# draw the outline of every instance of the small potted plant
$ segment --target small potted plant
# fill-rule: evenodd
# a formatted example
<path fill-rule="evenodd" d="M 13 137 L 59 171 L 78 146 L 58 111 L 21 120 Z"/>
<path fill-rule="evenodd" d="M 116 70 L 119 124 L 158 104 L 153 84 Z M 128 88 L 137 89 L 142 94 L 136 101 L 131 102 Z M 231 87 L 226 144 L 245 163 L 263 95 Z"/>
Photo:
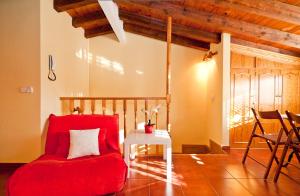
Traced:
<path fill-rule="evenodd" d="M 143 111 L 146 115 L 147 113 L 148 119 L 147 124 L 145 124 L 145 133 L 150 134 L 152 133 L 154 129 L 154 125 L 156 124 L 152 123 L 151 122 L 151 121 L 154 116 L 154 115 L 158 113 L 160 108 L 160 105 L 158 105 L 154 107 L 149 110 L 142 109 L 142 113 Z"/>

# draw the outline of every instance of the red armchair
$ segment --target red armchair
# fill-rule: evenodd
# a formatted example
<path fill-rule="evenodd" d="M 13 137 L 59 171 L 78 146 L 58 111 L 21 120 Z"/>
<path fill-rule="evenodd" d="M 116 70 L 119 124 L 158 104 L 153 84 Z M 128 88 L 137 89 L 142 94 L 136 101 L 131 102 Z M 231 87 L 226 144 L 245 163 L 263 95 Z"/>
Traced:
<path fill-rule="evenodd" d="M 49 124 L 46 143 L 45 154 L 41 156 L 36 160 L 19 168 L 10 178 L 7 185 L 7 195 L 10 196 L 34 196 L 42 195 L 44 196 L 53 195 L 58 196 L 62 195 L 83 196 L 102 195 L 121 191 L 126 181 L 127 167 L 122 158 L 119 147 L 118 120 L 118 115 L 109 116 L 107 115 L 74 115 L 60 116 L 50 115 L 49 120 Z M 70 160 L 66 159 L 69 147 L 69 129 L 93 129 L 100 128 L 99 141 L 100 156 L 87 156 Z"/>

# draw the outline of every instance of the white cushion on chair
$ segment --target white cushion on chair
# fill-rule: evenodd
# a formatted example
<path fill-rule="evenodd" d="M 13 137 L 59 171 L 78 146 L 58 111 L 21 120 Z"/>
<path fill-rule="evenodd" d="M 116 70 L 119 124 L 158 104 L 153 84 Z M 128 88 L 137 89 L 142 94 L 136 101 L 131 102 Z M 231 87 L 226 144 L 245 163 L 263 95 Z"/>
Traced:
<path fill-rule="evenodd" d="M 100 129 L 98 127 L 97 129 L 81 130 L 70 130 L 70 144 L 69 153 L 67 159 L 69 159 L 90 155 L 100 155 L 99 148 L 98 137 Z"/>

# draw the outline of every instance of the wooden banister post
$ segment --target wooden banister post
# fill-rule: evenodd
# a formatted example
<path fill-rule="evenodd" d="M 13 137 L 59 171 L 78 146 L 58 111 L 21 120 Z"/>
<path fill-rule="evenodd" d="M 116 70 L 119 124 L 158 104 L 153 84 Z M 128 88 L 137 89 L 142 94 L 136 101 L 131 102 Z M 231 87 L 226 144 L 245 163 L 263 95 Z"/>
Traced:
<path fill-rule="evenodd" d="M 116 114 L 116 100 L 113 100 L 113 114 Z"/>
<path fill-rule="evenodd" d="M 71 99 L 69 101 L 69 108 L 70 114 L 72 114 L 74 110 L 74 101 L 75 100 Z"/>
<path fill-rule="evenodd" d="M 146 98 L 145 103 L 145 111 L 147 111 L 148 109 L 148 101 Z M 145 126 L 147 124 L 148 116 L 149 115 L 145 112 Z M 146 149 L 145 154 L 148 155 L 148 146 L 146 143 L 145 147 L 145 151 Z"/>
<path fill-rule="evenodd" d="M 126 134 L 127 128 L 126 123 L 126 119 L 127 105 L 126 99 L 123 100 L 123 105 L 124 119 L 124 138 L 126 138 Z"/>
<path fill-rule="evenodd" d="M 106 101 L 104 98 L 102 101 L 102 112 L 104 116 L 106 113 Z"/>
<path fill-rule="evenodd" d="M 171 93 L 170 89 L 171 77 L 171 72 L 170 63 L 171 65 L 170 59 L 171 51 L 172 33 L 172 17 L 168 16 L 167 23 L 167 51 L 166 68 L 166 75 L 167 73 L 166 80 L 166 93 L 167 101 L 166 99 L 167 109 L 167 129 L 170 133 L 170 114 L 169 116 L 170 110 Z"/>
<path fill-rule="evenodd" d="M 137 128 L 137 100 L 134 100 L 134 126 L 136 130 Z"/>
<path fill-rule="evenodd" d="M 158 113 L 156 113 L 155 116 L 155 126 L 157 130 L 158 128 Z M 160 154 L 159 153 L 159 145 L 156 145 L 156 155 Z M 158 107 L 159 102 L 157 99 L 155 102 L 156 107 L 157 105 Z"/>
<path fill-rule="evenodd" d="M 95 100 L 91 100 L 91 111 L 93 115 L 95 112 Z"/>
<path fill-rule="evenodd" d="M 144 104 L 145 110 L 146 112 L 148 109 L 148 100 L 145 100 Z M 145 111 L 145 124 L 147 124 L 148 116 L 148 115 Z"/>
<path fill-rule="evenodd" d="M 85 100 L 83 99 L 81 100 L 80 101 L 80 107 L 78 112 L 79 114 L 83 114 L 85 110 Z"/>

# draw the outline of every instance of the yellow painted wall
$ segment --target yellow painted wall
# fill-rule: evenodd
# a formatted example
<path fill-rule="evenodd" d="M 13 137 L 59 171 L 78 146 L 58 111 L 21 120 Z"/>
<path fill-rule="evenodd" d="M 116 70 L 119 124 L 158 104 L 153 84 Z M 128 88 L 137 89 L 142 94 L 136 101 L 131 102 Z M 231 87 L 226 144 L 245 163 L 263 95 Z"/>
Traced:
<path fill-rule="evenodd" d="M 41 79 L 41 130 L 43 130 L 43 134 L 42 141 L 44 141 L 45 131 L 47 127 L 46 122 L 49 114 L 53 113 L 58 115 L 61 114 L 61 103 L 58 97 L 65 96 L 89 96 L 89 68 L 87 60 L 88 58 L 88 51 L 89 43 L 88 39 L 85 39 L 83 30 L 81 28 L 75 29 L 72 25 L 72 18 L 66 13 L 57 13 L 53 7 L 53 0 L 41 0 L 40 10 L 41 14 L 41 48 L 40 46 L 41 54 L 41 63 L 40 61 L 41 71 L 40 75 Z M 47 79 L 48 71 L 48 55 L 52 54 L 55 64 L 55 72 L 57 76 L 57 80 L 53 82 Z M 42 142 L 42 149 L 44 146 L 44 142 Z"/>
<path fill-rule="evenodd" d="M 89 43 L 84 37 L 82 29 L 76 29 L 71 26 L 71 17 L 64 13 L 57 13 L 53 8 L 53 0 L 29 0 L 25 1 L 9 0 L 4 0 L 0 2 L 1 29 L 0 34 L 0 57 L 1 70 L 0 74 L 1 96 L 0 106 L 2 110 L 0 117 L 0 162 L 27 162 L 31 161 L 39 156 L 43 150 L 44 144 L 43 142 L 46 128 L 46 121 L 50 113 L 61 114 L 61 104 L 59 100 L 59 96 L 70 96 L 77 95 L 88 96 L 89 92 L 89 68 L 87 60 Z M 48 71 L 48 54 L 53 55 L 56 65 L 55 70 L 57 75 L 57 79 L 54 83 L 47 79 Z M 33 86 L 34 90 L 34 94 L 21 94 L 18 89 L 23 86 Z"/>
<path fill-rule="evenodd" d="M 204 52 L 189 48 L 176 45 L 172 45 L 171 60 L 171 64 L 172 68 L 171 73 L 171 126 L 173 146 L 173 152 L 181 152 L 181 144 L 191 144 L 204 145 L 208 144 L 207 119 L 206 115 L 207 111 L 207 103 L 206 90 L 208 69 L 207 65 L 202 63 Z"/>
<path fill-rule="evenodd" d="M 84 38 L 82 30 L 73 28 L 71 24 L 71 17 L 64 13 L 57 13 L 53 8 L 53 0 L 29 1 L 3 0 L 0 5 L 0 13 L 4 29 L 0 32 L 1 46 L 1 88 L 2 92 L 1 107 L 5 111 L 0 114 L 0 144 L 6 147 L 0 150 L 0 162 L 28 162 L 37 157 L 42 151 L 40 147 L 44 147 L 43 139 L 45 135 L 47 117 L 50 113 L 61 114 L 61 105 L 59 96 L 165 96 L 165 85 L 166 43 L 164 42 L 132 34 L 127 33 L 127 44 L 119 44 L 113 35 L 102 36 L 88 40 Z M 176 45 L 172 45 L 171 62 L 172 71 L 171 88 L 172 99 L 171 106 L 171 126 L 174 152 L 181 152 L 181 144 L 207 144 L 210 137 L 214 137 L 207 125 L 207 106 L 218 107 L 219 103 L 215 105 L 212 98 L 219 95 L 211 92 L 211 86 L 207 82 L 211 65 L 201 63 L 205 52 Z M 57 81 L 52 82 L 47 79 L 48 69 L 48 54 L 53 55 L 56 66 Z M 33 94 L 19 94 L 18 88 L 25 85 L 32 85 L 35 90 Z M 159 124 L 161 128 L 165 128 L 165 108 L 162 108 Z M 139 112 L 139 122 L 143 122 L 143 114 Z M 218 80 L 209 80 L 214 84 L 218 85 Z M 132 114 L 130 102 L 128 112 Z M 132 116 L 127 118 L 132 121 Z M 120 122 L 122 128 L 122 116 Z M 130 126 L 133 127 L 133 120 Z M 7 16 L 11 20 L 6 20 Z"/>
<path fill-rule="evenodd" d="M 219 53 L 209 62 L 210 64 L 207 91 L 207 97 L 208 101 L 207 104 L 207 108 L 209 108 L 207 114 L 207 123 L 209 126 L 208 131 L 209 129 L 209 139 L 210 139 L 219 144 L 221 144 L 222 140 L 222 134 L 221 130 L 222 126 L 222 73 L 223 75 L 222 68 L 221 59 L 222 51 L 221 44 L 211 44 L 211 50 L 215 52 L 216 51 Z"/>
<path fill-rule="evenodd" d="M 1 92 L 0 105 L 1 110 L 0 117 L 0 162 L 27 162 L 37 157 L 40 153 L 40 19 L 39 0 L 28 0 L 24 1 L 16 0 L 0 0 L 0 20 L 1 24 L 0 37 L 0 88 Z M 34 94 L 21 94 L 18 89 L 23 86 L 33 86 L 34 90 Z"/>
<path fill-rule="evenodd" d="M 118 42 L 113 34 L 97 37 L 90 39 L 90 52 L 92 60 L 90 71 L 90 92 L 92 96 L 165 96 L 165 75 L 166 71 L 165 68 L 166 48 L 163 42 L 128 33 L 126 33 L 127 39 L 127 44 L 122 44 Z"/>
<path fill-rule="evenodd" d="M 100 36 L 95 38 L 90 39 L 90 51 L 92 58 L 90 69 L 90 96 L 165 96 L 166 65 L 166 42 L 160 41 L 129 33 L 126 33 L 127 39 L 127 44 L 121 44 L 116 41 L 113 35 Z M 208 144 L 208 134 L 206 130 L 206 80 L 207 74 L 206 67 L 200 63 L 205 52 L 172 44 L 171 64 L 172 71 L 171 88 L 172 99 L 171 110 L 171 117 L 172 135 L 174 152 L 181 152 L 181 144 Z M 160 125 L 165 121 L 164 111 L 161 111 L 160 118 L 162 118 Z M 129 123 L 133 119 L 130 111 L 127 117 Z M 142 122 L 144 118 L 139 118 Z M 119 111 L 121 115 L 123 111 Z M 160 127 L 165 128 L 165 126 Z"/>

